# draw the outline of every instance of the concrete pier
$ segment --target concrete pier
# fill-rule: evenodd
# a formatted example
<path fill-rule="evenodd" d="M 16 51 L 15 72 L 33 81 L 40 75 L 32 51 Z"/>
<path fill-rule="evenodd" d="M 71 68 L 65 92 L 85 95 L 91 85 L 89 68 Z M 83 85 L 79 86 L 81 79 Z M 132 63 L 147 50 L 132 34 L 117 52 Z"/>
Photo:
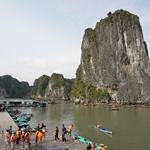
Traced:
<path fill-rule="evenodd" d="M 9 114 L 8 112 L 0 112 L 0 134 L 3 134 L 3 132 L 7 131 L 5 130 L 10 128 L 10 126 L 12 126 L 12 130 L 18 130 L 18 127 L 12 118 Z"/>

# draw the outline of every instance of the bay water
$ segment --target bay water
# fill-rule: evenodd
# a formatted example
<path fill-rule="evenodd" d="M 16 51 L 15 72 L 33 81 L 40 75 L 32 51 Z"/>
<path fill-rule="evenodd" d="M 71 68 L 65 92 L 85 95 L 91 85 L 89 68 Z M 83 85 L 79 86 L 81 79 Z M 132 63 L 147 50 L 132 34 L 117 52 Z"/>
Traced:
<path fill-rule="evenodd" d="M 68 103 L 66 104 L 49 104 L 45 107 L 19 107 L 20 110 L 25 113 L 33 113 L 33 116 L 29 122 L 31 127 L 36 127 L 39 122 L 40 126 L 42 122 L 46 125 L 46 128 L 50 130 L 54 130 L 57 125 L 61 133 L 62 124 L 65 124 L 65 127 L 68 128 L 68 126 L 73 124 L 73 130 L 72 135 L 79 135 L 96 143 L 105 144 L 111 150 L 150 150 L 150 108 L 128 107 L 124 106 L 120 106 L 118 111 L 114 111 L 107 106 L 103 106 L 99 105 L 93 106 L 75 105 L 72 103 Z M 113 134 L 109 135 L 105 133 L 94 128 L 94 125 L 98 125 L 96 124 L 101 124 L 104 128 L 109 130 L 113 132 Z"/>

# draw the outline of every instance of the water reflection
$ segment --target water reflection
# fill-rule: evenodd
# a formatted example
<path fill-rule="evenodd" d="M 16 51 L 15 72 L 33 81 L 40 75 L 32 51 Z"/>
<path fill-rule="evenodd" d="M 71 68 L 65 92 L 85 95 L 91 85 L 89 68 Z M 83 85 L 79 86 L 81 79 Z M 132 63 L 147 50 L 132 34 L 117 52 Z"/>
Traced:
<path fill-rule="evenodd" d="M 55 129 L 55 126 L 58 126 L 61 132 L 62 123 L 67 127 L 72 124 L 74 125 L 72 133 L 80 135 L 90 140 L 98 143 L 102 143 L 108 146 L 112 150 L 150 150 L 150 109 L 145 107 L 142 111 L 136 108 L 132 108 L 120 107 L 119 111 L 113 111 L 109 108 L 104 106 L 95 106 L 95 107 L 79 105 L 69 104 L 53 104 L 55 105 L 48 104 L 45 108 L 39 107 L 29 107 L 25 108 L 23 107 L 19 108 L 24 112 L 31 113 L 34 115 L 30 122 L 31 127 L 35 127 L 39 123 L 44 122 L 48 129 Z M 105 128 L 112 131 L 114 135 L 109 136 L 93 127 L 97 124 L 101 124 Z"/>

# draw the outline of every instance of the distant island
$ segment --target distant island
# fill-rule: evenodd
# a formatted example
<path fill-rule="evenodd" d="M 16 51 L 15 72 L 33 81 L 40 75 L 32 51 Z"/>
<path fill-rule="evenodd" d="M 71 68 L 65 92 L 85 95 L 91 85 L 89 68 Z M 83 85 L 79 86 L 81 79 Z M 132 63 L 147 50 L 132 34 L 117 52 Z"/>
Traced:
<path fill-rule="evenodd" d="M 86 29 L 84 34 L 82 43 L 81 48 L 81 61 L 76 71 L 76 79 L 68 79 L 64 78 L 62 74 L 53 73 L 51 76 L 44 75 L 35 80 L 34 85 L 30 87 L 27 82 L 20 82 L 14 78 L 9 75 L 1 76 L 0 79 L 0 97 L 23 98 L 41 98 L 45 100 L 57 100 L 74 101 L 78 100 L 81 101 L 94 103 L 95 102 L 108 103 L 112 102 L 121 104 L 150 103 L 150 63 L 148 51 L 146 43 L 144 40 L 143 35 L 142 28 L 139 21 L 139 17 L 125 10 L 120 9 L 114 12 L 108 12 L 107 17 L 97 22 L 94 29 L 90 28 Z"/>

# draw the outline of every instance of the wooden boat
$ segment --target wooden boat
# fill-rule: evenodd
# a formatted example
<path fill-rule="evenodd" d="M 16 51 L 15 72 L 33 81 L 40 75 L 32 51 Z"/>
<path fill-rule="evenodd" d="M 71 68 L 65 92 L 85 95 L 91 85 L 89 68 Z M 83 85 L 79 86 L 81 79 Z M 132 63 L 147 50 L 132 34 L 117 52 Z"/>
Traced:
<path fill-rule="evenodd" d="M 108 134 L 112 134 L 112 131 L 106 129 L 102 127 L 98 128 L 99 127 L 95 126 L 94 127 L 99 130 Z"/>
<path fill-rule="evenodd" d="M 73 136 L 72 134 L 72 138 L 78 140 L 79 142 L 89 145 L 87 144 L 91 144 L 95 143 L 81 136 Z M 98 144 L 100 145 L 96 145 L 94 149 L 95 150 L 99 150 L 103 147 L 101 145 L 105 146 L 103 145 L 105 144 Z M 107 147 L 106 145 L 105 147 Z"/>

